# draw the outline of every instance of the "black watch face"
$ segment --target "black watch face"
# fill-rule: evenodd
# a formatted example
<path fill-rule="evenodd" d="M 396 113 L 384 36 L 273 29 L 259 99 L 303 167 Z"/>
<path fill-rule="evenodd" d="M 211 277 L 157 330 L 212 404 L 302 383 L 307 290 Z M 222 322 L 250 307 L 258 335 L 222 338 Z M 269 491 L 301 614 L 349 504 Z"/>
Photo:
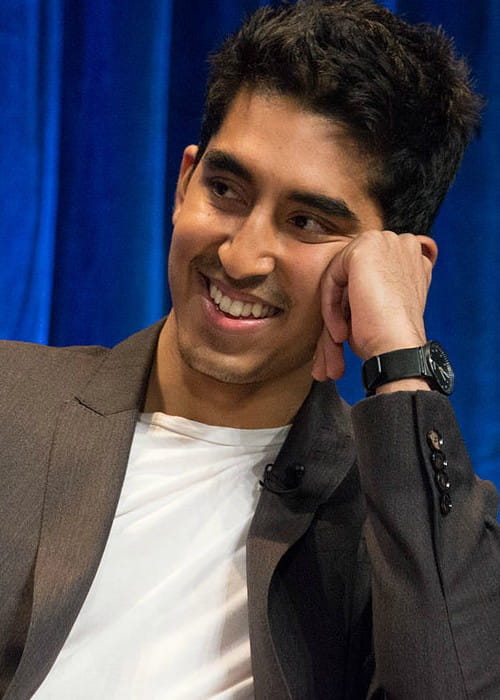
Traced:
<path fill-rule="evenodd" d="M 428 361 L 429 359 L 429 365 L 435 380 L 442 392 L 448 395 L 452 393 L 454 386 L 454 373 L 450 362 L 446 353 L 439 343 L 433 341 L 430 343 Z"/>

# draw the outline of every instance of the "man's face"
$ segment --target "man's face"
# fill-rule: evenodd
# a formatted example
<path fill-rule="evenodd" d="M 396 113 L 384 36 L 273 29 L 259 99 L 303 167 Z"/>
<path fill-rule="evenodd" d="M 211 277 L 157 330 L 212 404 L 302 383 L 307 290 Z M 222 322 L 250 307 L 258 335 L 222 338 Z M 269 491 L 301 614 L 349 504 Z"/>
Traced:
<path fill-rule="evenodd" d="M 178 346 L 184 364 L 225 383 L 248 384 L 283 378 L 290 381 L 308 374 L 322 324 L 319 289 L 321 277 L 332 258 L 363 230 L 383 228 L 377 204 L 367 194 L 367 171 L 369 166 L 339 125 L 303 109 L 290 98 L 243 91 L 236 97 L 219 131 L 213 136 L 198 166 L 192 169 L 197 147 L 189 146 L 184 153 L 173 218 L 174 226 L 169 262 L 169 274 Z"/>

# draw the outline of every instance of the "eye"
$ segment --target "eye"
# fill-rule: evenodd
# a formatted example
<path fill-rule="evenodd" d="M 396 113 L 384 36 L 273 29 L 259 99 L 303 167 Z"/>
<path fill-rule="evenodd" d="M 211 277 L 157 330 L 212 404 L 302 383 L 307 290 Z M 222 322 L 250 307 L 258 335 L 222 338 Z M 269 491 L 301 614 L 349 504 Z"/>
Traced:
<path fill-rule="evenodd" d="M 207 183 L 208 187 L 211 192 L 216 198 L 223 199 L 239 199 L 238 194 L 234 191 L 229 184 L 224 181 L 220 179 L 214 178 L 210 178 Z"/>
<path fill-rule="evenodd" d="M 329 241 L 338 234 L 336 227 L 330 222 L 326 222 L 308 214 L 296 214 L 290 218 L 290 221 L 295 228 L 299 229 L 297 236 L 305 242 L 312 243 Z"/>
<path fill-rule="evenodd" d="M 312 218 L 308 216 L 304 215 L 298 215 L 294 216 L 292 220 L 296 226 L 302 229 L 309 230 L 318 230 L 318 223 Z"/>

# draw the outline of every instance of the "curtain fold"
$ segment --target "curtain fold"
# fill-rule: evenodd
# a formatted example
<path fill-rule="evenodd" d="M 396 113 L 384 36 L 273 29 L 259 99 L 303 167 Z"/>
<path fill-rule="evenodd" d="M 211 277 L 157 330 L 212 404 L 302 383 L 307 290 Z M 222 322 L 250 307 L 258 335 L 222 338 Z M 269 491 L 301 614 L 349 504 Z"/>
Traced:
<path fill-rule="evenodd" d="M 171 5 L 161 1 L 144 3 L 140 0 L 130 0 L 126 3 L 67 3 L 65 10 L 64 55 L 62 98 L 59 201 L 53 300 L 49 341 L 55 344 L 88 343 L 112 344 L 125 334 L 143 327 L 162 315 L 165 304 L 165 208 L 164 187 L 167 146 L 170 17 Z"/>
<path fill-rule="evenodd" d="M 242 16 L 264 3 L 253 0 L 219 0 L 211 4 L 197 0 L 128 0 L 118 3 L 101 0 L 2 0 L 0 7 L 0 195 L 0 337 L 56 344 L 91 343 L 110 345 L 159 318 L 169 309 L 166 268 L 172 198 L 183 146 L 197 141 L 207 69 L 206 55 L 239 23 Z M 500 484 L 500 437 L 495 413 L 500 402 L 500 379 L 496 358 L 500 337 L 497 307 L 500 296 L 499 183 L 500 131 L 500 4 L 493 0 L 456 0 L 452 3 L 423 0 L 385 0 L 384 5 L 414 20 L 441 24 L 455 39 L 457 50 L 469 58 L 479 91 L 488 98 L 481 134 L 467 153 L 462 168 L 432 230 L 440 248 L 427 314 L 428 333 L 445 344 L 457 371 L 457 387 L 453 402 L 477 470 Z M 349 370 L 339 386 L 350 402 L 361 398 L 358 361 L 349 354 Z"/>
<path fill-rule="evenodd" d="M 62 0 L 48 0 L 42 3 L 6 1 L 0 9 L 0 74 L 1 78 L 0 139 L 0 197 L 2 211 L 0 223 L 0 253 L 2 262 L 0 270 L 1 336 L 43 342 L 49 339 L 53 284 L 58 188 L 62 29 Z"/>

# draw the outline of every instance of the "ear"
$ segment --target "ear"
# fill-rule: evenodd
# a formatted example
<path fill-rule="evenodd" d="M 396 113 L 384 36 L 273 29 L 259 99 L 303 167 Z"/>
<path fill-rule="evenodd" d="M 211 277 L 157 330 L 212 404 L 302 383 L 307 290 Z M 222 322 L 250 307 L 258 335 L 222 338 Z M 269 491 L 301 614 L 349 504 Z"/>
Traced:
<path fill-rule="evenodd" d="M 430 260 L 433 266 L 435 265 L 438 255 L 438 249 L 437 245 L 433 239 L 427 236 L 422 235 L 418 235 L 417 237 L 421 245 L 422 250 L 422 254 Z"/>
<path fill-rule="evenodd" d="M 191 145 L 185 148 L 182 159 L 178 179 L 176 188 L 172 220 L 174 225 L 179 211 L 182 206 L 190 179 L 193 172 L 196 155 L 198 151 L 198 147 L 194 145 Z"/>

